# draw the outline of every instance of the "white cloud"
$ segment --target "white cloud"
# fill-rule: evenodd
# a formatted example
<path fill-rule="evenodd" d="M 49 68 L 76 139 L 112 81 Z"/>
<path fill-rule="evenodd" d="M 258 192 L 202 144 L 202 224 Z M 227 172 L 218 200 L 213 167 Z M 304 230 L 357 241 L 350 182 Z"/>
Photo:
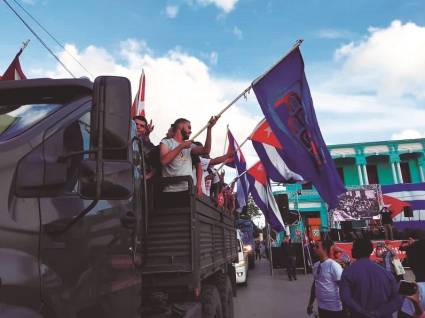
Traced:
<path fill-rule="evenodd" d="M 179 7 L 174 5 L 167 5 L 165 9 L 165 15 L 171 19 L 176 18 L 179 12 Z"/>
<path fill-rule="evenodd" d="M 387 140 L 396 137 L 411 136 L 424 136 L 422 133 L 413 135 L 412 130 L 422 131 L 425 120 L 425 59 L 425 27 L 410 23 L 403 23 L 395 21 L 385 28 L 369 28 L 368 33 L 361 41 L 348 43 L 335 51 L 335 60 L 323 66 L 315 66 L 314 80 L 310 84 L 318 118 L 326 141 L 334 143 L 342 143 L 360 141 Z M 309 66 L 307 61 L 306 65 L 307 77 L 309 77 Z M 410 131 L 405 134 L 399 134 L 406 130 Z"/>
<path fill-rule="evenodd" d="M 390 26 L 386 28 L 369 28 L 369 33 L 368 37 L 357 43 L 352 42 L 343 46 L 336 52 L 335 57 L 344 63 L 343 76 L 351 81 L 361 89 L 366 90 L 375 89 L 377 93 L 386 96 L 413 96 L 419 99 L 425 99 L 425 27 L 417 25 L 411 22 L 405 24 L 397 20 L 392 22 Z"/>
<path fill-rule="evenodd" d="M 243 33 L 241 29 L 239 29 L 236 25 L 233 29 L 233 33 L 238 39 L 242 39 L 243 37 Z"/>
<path fill-rule="evenodd" d="M 146 112 L 148 119 L 152 119 L 155 124 L 155 129 L 152 136 L 153 141 L 157 143 L 162 139 L 172 122 L 179 117 L 184 117 L 191 120 L 194 133 L 208 121 L 209 117 L 216 114 L 245 88 L 249 85 L 249 81 L 229 78 L 218 78 L 211 75 L 208 65 L 199 59 L 176 48 L 161 56 L 157 56 L 151 52 L 144 42 L 129 39 L 121 43 L 117 54 L 113 54 L 105 49 L 91 45 L 79 50 L 75 45 L 67 44 L 66 49 L 71 53 L 96 76 L 101 75 L 116 75 L 128 77 L 132 84 L 134 96 L 142 67 L 146 75 Z M 247 102 L 242 99 L 225 113 L 214 128 L 212 155 L 222 155 L 226 130 L 228 122 L 236 139 L 242 141 L 248 136 L 261 118 L 251 114 L 244 108 L 256 103 L 254 94 L 250 94 Z M 53 70 L 30 70 L 31 77 L 47 76 L 53 78 L 62 78 L 70 76 L 57 64 Z M 88 76 L 66 53 L 60 52 L 58 57 L 78 76 Z M 255 155 L 251 147 L 244 147 L 249 163 L 254 163 Z M 202 135 L 197 139 L 203 142 L 206 135 Z M 216 53 L 212 52 L 212 59 L 217 58 Z"/>
<path fill-rule="evenodd" d="M 394 140 L 413 139 L 423 138 L 425 137 L 425 133 L 422 133 L 417 130 L 411 129 L 407 129 L 398 133 L 394 133 L 392 136 L 393 141 Z"/>
<path fill-rule="evenodd" d="M 226 13 L 228 13 L 234 9 L 236 5 L 236 3 L 240 0 L 196 0 L 197 3 L 204 6 L 210 5 L 214 5 Z"/>

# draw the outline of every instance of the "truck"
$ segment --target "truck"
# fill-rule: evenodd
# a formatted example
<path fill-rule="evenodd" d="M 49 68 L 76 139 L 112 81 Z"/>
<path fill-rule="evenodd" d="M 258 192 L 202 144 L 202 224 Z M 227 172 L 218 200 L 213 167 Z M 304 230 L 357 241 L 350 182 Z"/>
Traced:
<path fill-rule="evenodd" d="M 144 176 L 143 142 L 137 137 L 130 117 L 131 89 L 129 80 L 123 77 L 101 76 L 92 81 L 85 79 L 37 79 L 0 82 L 0 317 L 24 317 L 44 318 L 127 317 L 233 317 L 233 298 L 235 294 L 235 271 L 232 264 L 237 258 L 237 243 L 233 217 L 224 214 L 207 198 L 199 198 L 194 195 L 192 180 L 189 176 L 156 179 L 148 184 Z M 180 207 L 167 206 L 162 199 L 162 187 L 177 182 L 188 182 L 187 205 Z"/>
<path fill-rule="evenodd" d="M 236 226 L 241 232 L 242 240 L 244 245 L 245 251 L 248 255 L 248 261 L 249 269 L 251 269 L 255 268 L 255 250 L 254 229 L 254 225 L 251 219 L 248 219 L 240 218 L 236 220 Z"/>

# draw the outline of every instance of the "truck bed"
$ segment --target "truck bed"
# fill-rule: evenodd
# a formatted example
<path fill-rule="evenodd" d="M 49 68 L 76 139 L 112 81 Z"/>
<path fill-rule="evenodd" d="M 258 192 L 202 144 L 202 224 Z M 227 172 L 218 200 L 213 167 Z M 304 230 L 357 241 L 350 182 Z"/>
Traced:
<path fill-rule="evenodd" d="M 201 280 L 218 271 L 226 264 L 231 264 L 237 256 L 236 230 L 234 226 L 234 218 L 217 209 L 213 203 L 208 197 L 198 198 L 191 192 L 189 206 L 176 208 L 170 207 L 165 208 L 158 204 L 150 204 L 146 220 L 147 228 L 143 257 L 142 272 L 144 276 L 154 276 L 155 285 L 187 285 L 194 288 L 199 286 Z M 163 184 L 168 178 L 161 178 L 156 183 Z M 152 191 L 158 191 L 154 186 L 149 197 L 153 195 Z M 178 177 L 186 180 L 188 177 Z"/>

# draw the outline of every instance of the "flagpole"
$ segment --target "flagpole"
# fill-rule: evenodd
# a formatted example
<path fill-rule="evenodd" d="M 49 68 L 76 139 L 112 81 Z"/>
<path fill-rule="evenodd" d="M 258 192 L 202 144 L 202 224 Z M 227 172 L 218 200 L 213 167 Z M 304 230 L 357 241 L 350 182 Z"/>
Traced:
<path fill-rule="evenodd" d="M 236 154 L 242 147 L 250 138 L 251 137 L 247 137 L 237 148 L 235 151 Z M 217 170 L 221 170 L 224 167 L 225 163 L 222 163 Z"/>
<path fill-rule="evenodd" d="M 226 154 L 227 138 L 228 140 L 227 135 L 228 137 L 229 128 L 229 124 L 227 124 L 227 128 L 225 137 L 225 141 L 224 146 L 223 155 Z"/>
<path fill-rule="evenodd" d="M 285 58 L 302 44 L 304 40 L 302 39 L 298 39 L 289 51 L 277 62 L 269 69 L 265 72 L 259 76 L 244 90 L 232 101 L 226 106 L 215 116 L 217 119 L 232 106 L 242 97 L 246 95 L 256 83 L 257 83 L 263 78 L 277 65 Z M 192 141 L 197 137 L 206 129 L 207 129 L 209 124 L 207 123 L 204 127 L 191 138 Z"/>

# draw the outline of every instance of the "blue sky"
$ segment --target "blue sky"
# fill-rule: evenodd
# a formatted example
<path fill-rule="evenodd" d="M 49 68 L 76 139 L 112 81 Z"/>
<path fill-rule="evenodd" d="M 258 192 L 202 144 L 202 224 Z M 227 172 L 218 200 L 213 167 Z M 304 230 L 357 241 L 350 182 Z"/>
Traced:
<path fill-rule="evenodd" d="M 424 62 L 425 50 L 425 2 L 420 0 L 297 0 L 241 0 L 95 1 L 18 0 L 78 57 L 94 74 L 121 74 L 129 77 L 136 86 L 141 66 L 147 70 L 147 110 L 157 124 L 156 138 L 160 138 L 171 120 L 182 113 L 193 117 L 195 123 L 201 126 L 203 121 L 236 95 L 251 80 L 270 66 L 299 38 L 305 39 L 302 49 L 306 65 L 306 70 L 325 140 L 330 143 L 343 143 L 424 136 L 425 68 Z M 65 76 L 56 63 L 4 4 L 0 3 L 1 35 L 0 50 L 0 68 L 5 69 L 24 39 L 31 38 L 31 43 L 21 58 L 23 69 L 30 76 Z M 228 123 L 235 127 L 237 137 L 244 138 L 262 116 L 254 99 L 250 98 L 246 104 L 240 103 L 232 114 L 223 119 L 223 126 Z M 43 34 L 47 42 L 67 61 L 66 54 Z M 87 75 L 75 66 L 78 75 Z"/>

